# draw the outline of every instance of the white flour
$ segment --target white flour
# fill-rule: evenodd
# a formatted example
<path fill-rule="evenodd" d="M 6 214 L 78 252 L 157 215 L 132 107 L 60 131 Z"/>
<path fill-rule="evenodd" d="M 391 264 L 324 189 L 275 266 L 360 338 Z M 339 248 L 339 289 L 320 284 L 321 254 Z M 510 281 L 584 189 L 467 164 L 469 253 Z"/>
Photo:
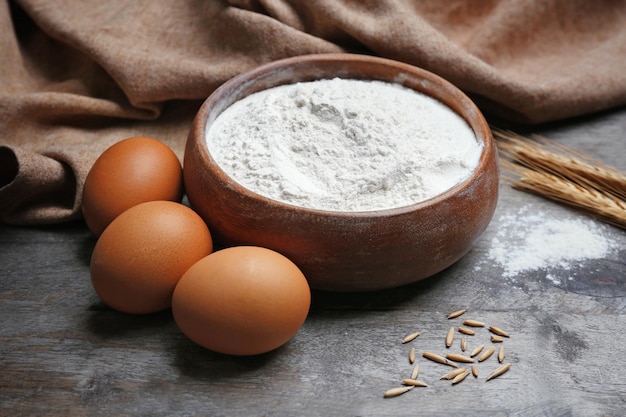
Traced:
<path fill-rule="evenodd" d="M 427 96 L 401 86 L 383 82 L 334 79 L 294 84 L 269 89 L 244 98 L 226 109 L 207 131 L 207 145 L 214 159 L 229 176 L 250 190 L 273 199 L 296 205 L 323 210 L 364 211 L 400 207 L 428 199 L 442 193 L 470 176 L 477 166 L 482 146 L 465 120 L 441 103 Z"/>
<path fill-rule="evenodd" d="M 503 276 L 508 277 L 513 277 L 528 271 L 558 269 L 569 270 L 577 266 L 586 260 L 603 258 L 614 249 L 614 243 L 605 236 L 603 226 L 590 219 L 581 217 L 562 219 L 557 219 L 546 217 L 545 213 L 537 213 L 529 206 L 523 206 L 515 213 L 510 213 L 499 218 L 498 225 L 498 232 L 491 242 L 491 247 L 488 252 L 488 257 L 504 269 Z M 556 284 L 562 282 L 553 274 L 547 273 L 545 277 Z"/>

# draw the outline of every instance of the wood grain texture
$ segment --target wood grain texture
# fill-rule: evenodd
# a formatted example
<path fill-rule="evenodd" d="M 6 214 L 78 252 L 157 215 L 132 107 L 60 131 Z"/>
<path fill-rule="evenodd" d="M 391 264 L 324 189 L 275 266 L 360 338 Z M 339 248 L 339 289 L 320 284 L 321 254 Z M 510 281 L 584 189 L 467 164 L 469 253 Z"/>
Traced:
<path fill-rule="evenodd" d="M 362 294 L 314 293 L 310 316 L 296 337 L 277 351 L 256 357 L 231 357 L 212 353 L 193 344 L 179 332 L 169 311 L 145 316 L 130 316 L 107 309 L 91 289 L 88 262 L 95 242 L 82 222 L 39 228 L 0 227 L 0 415 L 17 416 L 49 415 L 56 416 L 140 415 L 161 416 L 394 416 L 411 415 L 434 416 L 621 416 L 626 405 L 625 361 L 626 329 L 626 232 L 609 226 L 604 231 L 617 247 L 607 258 L 582 263 L 570 271 L 551 271 L 560 281 L 548 279 L 545 271 L 531 271 L 512 278 L 505 278 L 500 267 L 489 262 L 487 252 L 502 223 L 501 216 L 525 204 L 549 217 L 572 216 L 572 211 L 539 198 L 503 187 L 497 211 L 491 225 L 467 256 L 447 270 L 423 282 L 396 289 Z M 487 383 L 484 377 L 499 365 L 496 355 L 479 364 L 479 378 L 469 376 L 457 386 L 438 379 L 452 368 L 423 359 L 423 350 L 441 354 L 453 351 L 460 353 L 458 333 L 453 346 L 447 350 L 444 342 L 447 329 L 469 317 L 507 330 L 512 336 L 504 341 L 510 371 Z M 576 121 L 535 130 L 626 170 L 626 109 L 622 109 Z M 408 353 L 415 346 L 422 380 L 429 384 L 395 398 L 383 399 L 383 392 L 411 375 Z M 467 336 L 468 352 L 481 342 L 490 345 L 487 328 L 476 328 L 476 336 Z M 448 321 L 447 314 L 463 307 L 469 310 L 464 316 Z M 413 341 L 403 345 L 402 338 L 416 330 L 422 333 Z"/>

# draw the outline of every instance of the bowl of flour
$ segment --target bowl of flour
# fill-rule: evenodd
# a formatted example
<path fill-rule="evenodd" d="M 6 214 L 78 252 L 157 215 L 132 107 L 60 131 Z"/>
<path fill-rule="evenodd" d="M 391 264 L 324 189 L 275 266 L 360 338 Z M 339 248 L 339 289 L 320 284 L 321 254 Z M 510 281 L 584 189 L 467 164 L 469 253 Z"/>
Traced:
<path fill-rule="evenodd" d="M 227 81 L 205 101 L 194 120 L 185 151 L 183 172 L 189 203 L 208 223 L 218 245 L 257 245 L 278 251 L 300 266 L 312 288 L 333 291 L 367 291 L 400 286 L 435 275 L 461 258 L 489 224 L 497 202 L 499 174 L 496 147 L 487 123 L 472 101 L 451 83 L 423 69 L 387 59 L 353 54 L 324 54 L 289 58 L 267 64 Z"/>

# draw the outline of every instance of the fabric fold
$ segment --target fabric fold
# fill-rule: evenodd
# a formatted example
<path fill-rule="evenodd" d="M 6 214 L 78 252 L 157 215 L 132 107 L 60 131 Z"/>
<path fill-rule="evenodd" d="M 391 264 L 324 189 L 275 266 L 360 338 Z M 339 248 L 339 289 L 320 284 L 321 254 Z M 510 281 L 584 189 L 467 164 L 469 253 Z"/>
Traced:
<path fill-rule="evenodd" d="M 19 148 L 2 146 L 0 150 L 0 164 L 2 171 L 0 193 L 0 221 L 9 224 L 42 224 L 63 222 L 79 218 L 79 212 L 75 177 L 71 168 L 61 161 L 36 153 L 26 151 Z"/>
<path fill-rule="evenodd" d="M 0 221 L 15 224 L 42 224 L 79 218 L 82 183 L 92 163 L 107 146 L 130 136 L 151 136 L 168 144 L 181 157 L 196 109 L 221 84 L 236 75 L 266 62 L 297 55 L 336 52 L 372 54 L 416 65 L 443 77 L 466 92 L 488 117 L 497 116 L 514 122 L 531 124 L 561 120 L 626 105 L 626 2 L 607 0 L 522 0 L 513 2 L 501 0 L 419 0 L 366 0 L 361 2 L 329 0 L 259 0 L 155 1 L 114 0 L 103 2 L 92 0 L 0 0 L 0 54 L 0 160 L 3 181 L 0 185 Z"/>

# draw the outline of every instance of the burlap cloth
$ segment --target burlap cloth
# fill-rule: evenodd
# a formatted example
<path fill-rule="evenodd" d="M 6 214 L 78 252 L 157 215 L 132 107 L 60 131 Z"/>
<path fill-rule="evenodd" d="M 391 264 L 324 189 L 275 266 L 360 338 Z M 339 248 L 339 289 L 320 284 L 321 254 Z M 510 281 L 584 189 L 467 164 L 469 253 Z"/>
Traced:
<path fill-rule="evenodd" d="M 445 0 L 234 0 L 230 1 L 152 0 L 0 0 L 0 221 L 12 224 L 39 224 L 60 222 L 80 218 L 82 185 L 92 163 L 107 146 L 126 137 L 139 135 L 156 137 L 171 146 L 181 158 L 190 124 L 200 104 L 216 87 L 233 76 L 265 62 L 293 55 L 330 52 L 351 52 L 372 54 L 407 62 L 441 75 L 468 93 L 486 113 L 523 123 L 535 123 L 572 117 L 626 104 L 626 1 L 609 0 Z"/>

